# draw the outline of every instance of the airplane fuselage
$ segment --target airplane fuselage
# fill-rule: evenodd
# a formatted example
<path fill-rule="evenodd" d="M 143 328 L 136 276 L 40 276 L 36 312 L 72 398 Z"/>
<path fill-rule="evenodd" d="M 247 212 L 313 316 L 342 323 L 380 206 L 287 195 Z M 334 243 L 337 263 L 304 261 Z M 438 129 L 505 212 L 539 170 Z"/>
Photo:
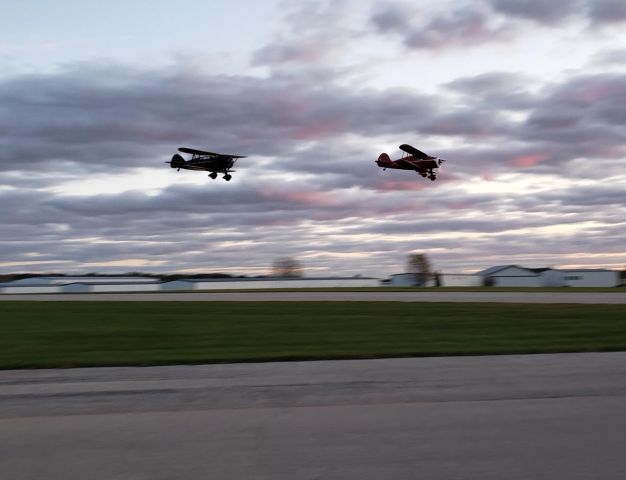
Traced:
<path fill-rule="evenodd" d="M 388 162 L 377 160 L 378 166 L 384 168 L 419 171 L 434 169 L 439 168 L 439 165 L 435 157 L 426 160 L 417 158 L 413 156 L 407 156 L 399 160 L 391 160 Z"/>

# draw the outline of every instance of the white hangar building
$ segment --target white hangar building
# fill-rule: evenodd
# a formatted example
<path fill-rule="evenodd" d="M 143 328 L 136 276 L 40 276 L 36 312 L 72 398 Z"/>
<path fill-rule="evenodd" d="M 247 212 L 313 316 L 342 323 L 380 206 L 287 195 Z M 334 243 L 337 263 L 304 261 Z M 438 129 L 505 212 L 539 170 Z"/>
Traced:
<path fill-rule="evenodd" d="M 450 273 L 439 273 L 440 286 L 447 287 L 477 287 L 482 285 L 482 277 L 476 274 Z M 391 275 L 389 279 L 382 282 L 385 286 L 410 287 L 419 286 L 415 274 L 411 273 L 404 273 Z M 427 287 L 432 287 L 436 286 L 435 280 L 430 279 L 422 286 Z"/>
<path fill-rule="evenodd" d="M 358 277 L 303 277 L 295 278 L 273 277 L 261 277 L 259 278 L 234 278 L 212 279 L 181 279 L 161 284 L 161 290 L 218 290 L 251 289 L 296 288 L 324 288 L 347 287 L 371 287 L 380 285 L 380 280 L 376 278 Z"/>
<path fill-rule="evenodd" d="M 572 269 L 528 268 L 513 265 L 493 266 L 477 273 L 482 279 L 482 284 L 487 286 L 506 287 L 615 287 L 621 285 L 621 280 L 619 271 L 599 269 Z"/>
<path fill-rule="evenodd" d="M 86 276 L 84 277 L 36 277 L 4 283 L 0 283 L 0 293 L 10 294 L 21 293 L 55 293 L 152 292 L 184 290 L 218 290 L 292 288 L 324 288 L 347 287 L 368 287 L 377 286 L 381 283 L 378 278 L 356 277 L 317 277 L 289 278 L 273 277 L 251 278 L 183 279 L 166 282 L 162 282 L 155 278 L 147 277 L 96 277 Z"/>

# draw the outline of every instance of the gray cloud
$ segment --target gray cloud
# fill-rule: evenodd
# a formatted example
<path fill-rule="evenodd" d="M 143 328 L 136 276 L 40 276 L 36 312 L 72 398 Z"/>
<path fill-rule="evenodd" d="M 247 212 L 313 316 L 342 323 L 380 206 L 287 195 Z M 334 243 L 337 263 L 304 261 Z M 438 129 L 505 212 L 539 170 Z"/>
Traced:
<path fill-rule="evenodd" d="M 445 48 L 465 48 L 491 43 L 499 43 L 528 33 L 528 22 L 549 27 L 559 26 L 569 22 L 576 21 L 586 24 L 588 31 L 620 23 L 626 20 L 626 6 L 622 0 L 565 0 L 557 2 L 538 0 L 486 0 L 485 2 L 456 5 L 441 11 L 420 11 L 417 6 L 402 2 L 388 2 L 384 4 L 377 4 L 369 18 L 373 31 L 379 34 L 399 37 L 407 48 L 417 50 L 435 50 Z"/>
<path fill-rule="evenodd" d="M 580 12 L 580 0 L 562 0 L 558 2 L 552 2 L 540 0 L 490 0 L 490 4 L 496 11 L 506 15 L 520 17 L 548 24 L 560 22 L 575 14 Z"/>
<path fill-rule="evenodd" d="M 407 5 L 403 5 L 390 3 L 383 6 L 378 6 L 378 9 L 371 15 L 371 21 L 379 32 L 387 32 L 405 29 L 410 27 L 410 22 L 406 15 L 407 9 Z"/>
<path fill-rule="evenodd" d="M 593 24 L 611 24 L 620 23 L 626 21 L 626 4 L 621 0 L 591 0 L 589 6 L 589 16 Z"/>
<path fill-rule="evenodd" d="M 427 48 L 438 48 L 452 46 L 481 44 L 502 37 L 507 31 L 489 25 L 488 18 L 484 13 L 476 10 L 461 10 L 433 19 L 427 24 L 420 28 L 415 28 L 403 39 L 406 47 L 420 49 Z"/>
<path fill-rule="evenodd" d="M 33 78 L 13 78 L 0 84 L 0 122 L 11 126 L 0 140 L 0 166 L 5 170 L 20 170 L 26 167 L 65 171 L 73 167 L 89 171 L 105 170 L 111 167 L 132 168 L 152 165 L 162 152 L 180 144 L 196 146 L 211 145 L 218 151 L 272 156 L 286 153 L 298 142 L 334 137 L 343 133 L 384 134 L 396 130 L 399 123 L 405 123 L 404 130 L 410 129 L 415 110 L 426 111 L 435 109 L 434 104 L 428 97 L 407 91 L 355 91 L 339 86 L 322 91 L 290 78 L 222 77 L 172 71 L 153 72 L 129 71 L 122 73 L 112 70 L 109 75 L 112 85 L 101 83 L 102 71 L 88 70 L 77 76 L 74 69 L 57 75 Z"/>
<path fill-rule="evenodd" d="M 592 67 L 621 66 L 626 64 L 626 49 L 614 49 L 616 50 L 605 51 L 599 52 L 592 57 L 591 62 Z"/>
<path fill-rule="evenodd" d="M 405 46 L 411 49 L 434 49 L 482 44 L 506 37 L 510 33 L 491 21 L 486 10 L 476 7 L 453 10 L 445 13 L 432 16 L 422 14 L 416 8 L 401 4 L 388 3 L 383 7 L 378 7 L 369 19 L 377 33 L 400 36 Z"/>

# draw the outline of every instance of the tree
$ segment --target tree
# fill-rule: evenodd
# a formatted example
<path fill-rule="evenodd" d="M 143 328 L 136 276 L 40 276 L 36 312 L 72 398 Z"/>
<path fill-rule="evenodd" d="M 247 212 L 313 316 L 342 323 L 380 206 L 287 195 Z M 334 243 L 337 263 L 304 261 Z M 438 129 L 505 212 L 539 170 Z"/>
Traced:
<path fill-rule="evenodd" d="M 412 253 L 414 254 L 409 254 L 407 261 L 407 273 L 411 273 L 415 275 L 415 285 L 422 286 L 426 284 L 432 277 L 432 269 L 430 261 L 425 254 Z"/>
<path fill-rule="evenodd" d="M 272 273 L 273 276 L 280 277 L 298 278 L 303 277 L 303 267 L 301 263 L 297 260 L 291 257 L 283 257 L 275 260 L 273 264 Z"/>

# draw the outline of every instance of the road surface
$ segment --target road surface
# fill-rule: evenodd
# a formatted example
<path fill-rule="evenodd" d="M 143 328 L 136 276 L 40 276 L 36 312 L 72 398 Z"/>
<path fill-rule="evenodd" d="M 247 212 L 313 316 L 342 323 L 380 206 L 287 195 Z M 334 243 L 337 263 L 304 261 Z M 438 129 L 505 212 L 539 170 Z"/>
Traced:
<path fill-rule="evenodd" d="M 573 354 L 391 359 L 248 364 L 15 371 L 0 371 L 0 470 L 3 478 L 14 480 L 87 478 L 91 480 L 281 479 L 394 480 L 412 479 L 541 480 L 626 479 L 626 352 Z"/>
<path fill-rule="evenodd" d="M 613 293 L 595 292 L 438 292 L 434 291 L 424 292 L 387 292 L 381 291 L 359 292 L 321 292 L 313 291 L 291 292 L 210 292 L 172 293 L 105 293 L 91 294 L 87 293 L 77 294 L 0 294 L 0 300 L 41 301 L 233 301 L 237 302 L 246 301 L 389 301 L 412 302 L 486 302 L 509 303 L 573 303 L 596 304 L 626 304 L 626 292 Z"/>

